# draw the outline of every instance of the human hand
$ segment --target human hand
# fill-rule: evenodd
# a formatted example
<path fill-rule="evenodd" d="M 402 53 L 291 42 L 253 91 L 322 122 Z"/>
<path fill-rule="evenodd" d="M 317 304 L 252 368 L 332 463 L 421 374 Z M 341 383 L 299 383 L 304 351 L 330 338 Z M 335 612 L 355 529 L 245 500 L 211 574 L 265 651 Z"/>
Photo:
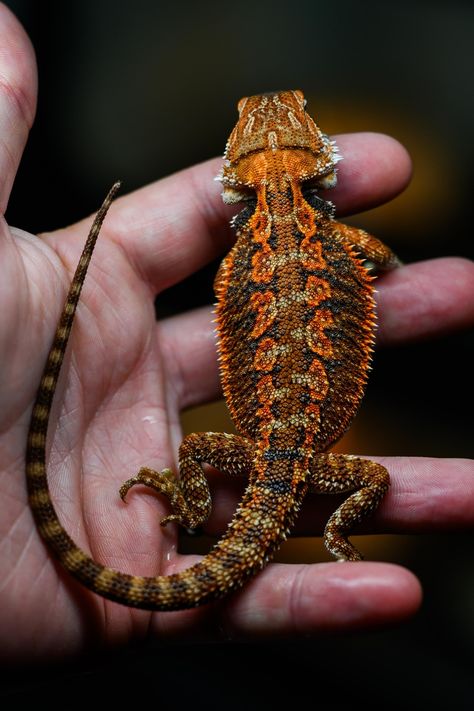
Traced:
<path fill-rule="evenodd" d="M 192 564 L 196 557 L 176 554 L 176 527 L 160 528 L 159 519 L 167 512 L 166 501 L 137 491 L 125 507 L 117 494 L 121 483 L 143 466 L 160 469 L 173 463 L 180 440 L 179 410 L 218 396 L 219 386 L 210 308 L 155 322 L 154 295 L 185 277 L 230 247 L 229 210 L 221 203 L 218 186 L 212 180 L 220 164 L 218 160 L 204 163 L 117 200 L 106 218 L 81 298 L 51 426 L 48 470 L 53 497 L 64 527 L 80 546 L 106 565 L 137 575 L 169 574 Z M 69 228 L 38 237 L 1 225 L 0 244 L 2 269 L 0 339 L 2 362 L 0 437 L 2 497 L 0 503 L 1 560 L 0 655 L 11 658 L 62 656 L 99 644 L 115 645 L 139 638 L 214 638 L 314 634 L 321 631 L 348 629 L 396 620 L 411 614 L 420 603 L 420 586 L 412 574 L 397 566 L 379 563 L 300 565 L 270 565 L 235 596 L 210 606 L 181 612 L 153 613 L 121 607 L 86 591 L 59 568 L 37 534 L 27 503 L 24 470 L 24 451 L 31 408 L 59 314 L 91 222 L 90 218 Z M 381 339 L 391 343 L 460 327 L 474 319 L 467 293 L 473 280 L 473 266 L 462 259 L 445 259 L 401 268 L 378 282 Z M 472 524 L 472 467 L 464 461 L 385 459 L 393 480 L 392 488 L 372 521 L 374 528 L 409 530 Z M 34 111 L 36 86 L 33 54 L 24 34 L 10 12 L 0 4 L 0 123 L 3 140 L 0 144 L 0 203 L 4 212 Z M 384 201 L 403 189 L 411 169 L 405 151 L 388 137 L 361 134 L 337 138 L 345 160 L 340 164 L 338 188 L 330 192 L 340 212 L 356 211 Z M 234 490 L 221 476 L 216 504 L 208 530 L 220 534 L 235 502 Z M 324 525 L 310 496 L 301 524 L 317 534 Z M 423 300 L 414 298 L 423 285 Z M 442 305 L 435 297 L 443 288 Z"/>

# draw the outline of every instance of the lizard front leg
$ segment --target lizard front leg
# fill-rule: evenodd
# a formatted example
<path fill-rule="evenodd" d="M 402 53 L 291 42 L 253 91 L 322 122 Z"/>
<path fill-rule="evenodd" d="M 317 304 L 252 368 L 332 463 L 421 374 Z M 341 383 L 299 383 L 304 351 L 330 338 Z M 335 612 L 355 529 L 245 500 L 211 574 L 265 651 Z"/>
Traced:
<path fill-rule="evenodd" d="M 380 464 L 350 455 L 328 453 L 315 455 L 310 463 L 308 483 L 314 493 L 336 493 L 353 492 L 331 517 L 325 527 L 324 538 L 326 548 L 339 560 L 360 560 L 362 556 L 347 538 L 354 525 L 373 513 L 388 489 L 390 482 L 387 470 Z"/>
<path fill-rule="evenodd" d="M 380 240 L 362 229 L 350 226 L 334 220 L 335 209 L 333 204 L 322 199 L 312 190 L 304 191 L 304 196 L 306 201 L 310 206 L 328 219 L 324 226 L 325 230 L 337 240 L 341 241 L 350 247 L 355 248 L 380 271 L 386 271 L 394 269 L 402 264 L 400 260 L 392 250 Z"/>
<path fill-rule="evenodd" d="M 336 236 L 350 246 L 354 247 L 380 271 L 389 271 L 403 264 L 392 250 L 380 240 L 362 229 L 356 228 L 333 220 L 331 228 Z"/>
<path fill-rule="evenodd" d="M 168 468 L 158 471 L 145 467 L 141 468 L 137 475 L 126 481 L 120 489 L 120 496 L 124 500 L 129 489 L 138 484 L 146 486 L 167 497 L 170 501 L 172 512 L 161 520 L 162 527 L 171 521 L 176 521 L 186 528 L 195 529 L 203 525 L 210 515 L 211 509 L 211 499 L 209 487 L 202 468 L 202 463 L 206 463 L 227 474 L 234 476 L 249 476 L 252 469 L 254 446 L 251 441 L 235 435 L 208 432 L 190 434 L 182 442 L 179 451 L 179 478 Z"/>

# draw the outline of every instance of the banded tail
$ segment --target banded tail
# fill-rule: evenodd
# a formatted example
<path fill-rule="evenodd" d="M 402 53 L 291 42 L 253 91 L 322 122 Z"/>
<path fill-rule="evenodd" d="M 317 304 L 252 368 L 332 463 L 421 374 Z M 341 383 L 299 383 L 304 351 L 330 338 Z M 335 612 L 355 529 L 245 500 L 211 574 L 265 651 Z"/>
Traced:
<path fill-rule="evenodd" d="M 26 455 L 26 474 L 29 503 L 39 532 L 46 544 L 67 571 L 90 590 L 106 598 L 131 607 L 162 611 L 191 608 L 221 597 L 238 587 L 263 566 L 271 553 L 283 541 L 290 523 L 286 516 L 276 515 L 273 522 L 259 483 L 250 484 L 242 502 L 226 534 L 209 554 L 199 563 L 179 573 L 168 576 L 144 577 L 129 575 L 104 566 L 94 560 L 76 544 L 62 526 L 52 502 L 47 479 L 46 442 L 50 414 L 55 391 L 85 277 L 103 221 L 121 183 L 117 182 L 110 190 L 93 223 L 70 287 L 43 374 L 31 416 Z M 274 534 L 270 535 L 266 546 L 258 546 L 258 550 L 247 542 L 258 540 L 257 530 L 263 514 Z"/>

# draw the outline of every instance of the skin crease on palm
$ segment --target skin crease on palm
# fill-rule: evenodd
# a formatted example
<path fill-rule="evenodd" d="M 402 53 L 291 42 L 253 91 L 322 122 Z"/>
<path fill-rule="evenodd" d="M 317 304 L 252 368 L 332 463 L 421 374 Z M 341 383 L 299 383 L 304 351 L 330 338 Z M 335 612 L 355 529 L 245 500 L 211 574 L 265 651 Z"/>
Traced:
<path fill-rule="evenodd" d="M 52 493 L 63 524 L 76 541 L 102 563 L 138 575 L 168 574 L 189 566 L 197 557 L 176 554 L 176 526 L 160 529 L 159 522 L 167 504 L 149 492 L 136 492 L 125 506 L 118 496 L 119 485 L 143 465 L 158 469 L 175 464 L 180 438 L 179 413 L 182 408 L 219 397 L 220 391 L 210 308 L 204 308 L 156 323 L 153 300 L 156 293 L 176 283 L 231 247 L 233 236 L 227 224 L 231 213 L 222 203 L 214 177 L 221 163 L 216 158 L 118 199 L 107 216 L 85 285 L 57 395 L 50 430 L 49 471 Z M 100 645 L 116 645 L 147 637 L 158 639 L 245 639 L 274 636 L 305 636 L 372 626 L 404 619 L 417 611 L 421 601 L 420 583 L 407 569 L 391 564 L 370 562 L 303 565 L 271 564 L 237 594 L 214 605 L 182 612 L 156 613 L 129 609 L 107 601 L 84 590 L 56 565 L 37 534 L 26 500 L 24 453 L 31 407 L 64 298 L 91 223 L 91 217 L 71 227 L 37 237 L 2 223 L 0 245 L 2 317 L 0 321 L 1 386 L 0 439 L 1 464 L 0 657 L 14 661 L 62 657 Z M 474 264 L 460 258 L 444 258 L 401 267 L 378 281 L 379 342 L 390 345 L 452 331 L 474 323 Z M 392 475 L 392 487 L 370 524 L 372 531 L 462 530 L 474 522 L 474 480 L 472 463 L 466 460 L 379 458 Z M 36 107 L 36 72 L 33 50 L 19 23 L 5 6 L 0 4 L 0 196 L 4 212 Z M 339 185 L 330 194 L 341 216 L 387 201 L 408 184 L 411 168 L 407 153 L 394 139 L 374 134 L 339 135 L 337 141 L 345 160 L 340 164 Z M 207 530 L 215 535 L 222 532 L 237 503 L 241 487 L 213 471 L 214 510 Z M 296 532 L 320 536 L 324 522 L 318 497 L 308 497 Z"/>

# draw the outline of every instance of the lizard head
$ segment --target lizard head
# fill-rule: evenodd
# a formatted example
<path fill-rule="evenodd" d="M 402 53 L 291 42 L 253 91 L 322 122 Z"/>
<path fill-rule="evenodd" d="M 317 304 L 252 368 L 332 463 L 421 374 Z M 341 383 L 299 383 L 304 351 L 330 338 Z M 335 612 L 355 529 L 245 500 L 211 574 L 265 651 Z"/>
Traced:
<path fill-rule="evenodd" d="M 311 181 L 311 185 L 316 188 L 330 188 L 336 184 L 336 165 L 340 158 L 335 145 L 318 127 L 305 110 L 306 103 L 303 93 L 299 90 L 269 93 L 243 98 L 238 103 L 239 118 L 226 146 L 224 167 L 220 178 L 224 185 L 224 202 L 235 202 L 241 200 L 239 188 L 254 188 L 266 181 L 268 166 L 272 156 L 283 155 L 287 172 L 292 179 L 300 181 Z"/>

